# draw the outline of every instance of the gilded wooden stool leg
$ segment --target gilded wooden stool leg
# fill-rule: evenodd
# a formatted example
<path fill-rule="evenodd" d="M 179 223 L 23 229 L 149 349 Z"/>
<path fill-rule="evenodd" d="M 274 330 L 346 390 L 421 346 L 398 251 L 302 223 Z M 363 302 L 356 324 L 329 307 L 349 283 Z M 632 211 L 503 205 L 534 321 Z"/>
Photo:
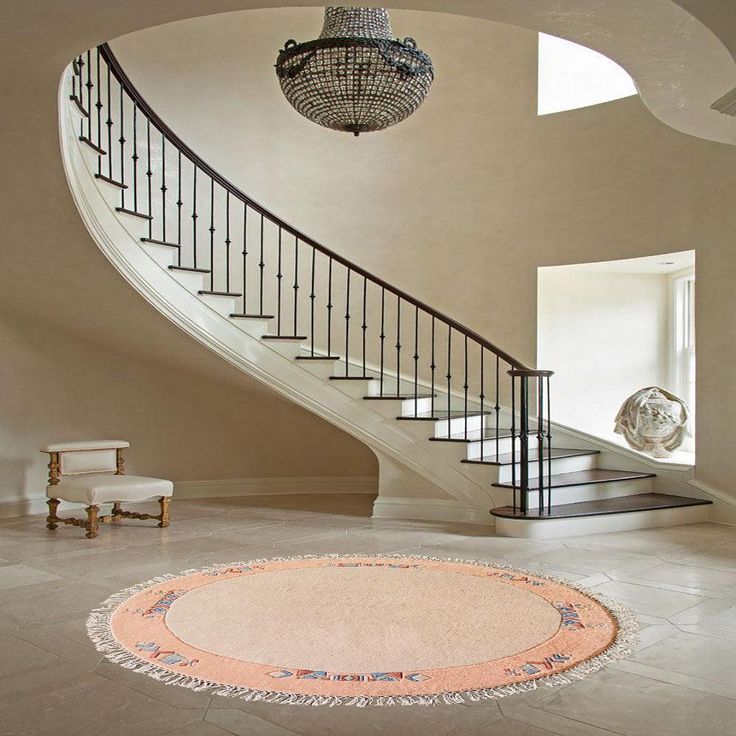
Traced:
<path fill-rule="evenodd" d="M 54 498 L 50 498 L 46 501 L 49 508 L 49 513 L 47 517 L 47 529 L 51 530 L 55 530 L 59 527 L 57 523 L 58 519 L 56 512 L 60 502 L 59 499 Z"/>
<path fill-rule="evenodd" d="M 122 516 L 122 508 L 120 502 L 114 502 L 111 514 L 112 518 L 111 521 L 118 521 Z"/>
<path fill-rule="evenodd" d="M 86 508 L 87 518 L 86 530 L 87 528 L 86 538 L 91 539 L 98 536 L 98 519 L 99 507 L 95 505 L 91 505 Z"/>
<path fill-rule="evenodd" d="M 160 509 L 161 509 L 160 520 L 157 526 L 160 528 L 168 527 L 170 523 L 170 517 L 169 506 L 171 501 L 170 497 L 162 497 L 159 499 Z"/>

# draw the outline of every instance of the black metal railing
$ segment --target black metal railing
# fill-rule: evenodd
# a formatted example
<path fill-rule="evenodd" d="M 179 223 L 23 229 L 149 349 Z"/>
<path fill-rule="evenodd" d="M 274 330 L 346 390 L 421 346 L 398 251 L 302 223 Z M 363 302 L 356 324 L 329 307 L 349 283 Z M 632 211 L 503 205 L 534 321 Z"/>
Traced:
<path fill-rule="evenodd" d="M 81 114 L 78 138 L 98 153 L 97 177 L 120 188 L 118 211 L 145 220 L 148 235 L 141 240 L 177 249 L 174 269 L 206 273 L 207 288 L 199 293 L 229 296 L 239 301 L 233 317 L 274 316 L 277 338 L 306 337 L 307 358 L 340 358 L 344 361 L 334 377 L 338 380 L 374 379 L 378 397 L 404 400 L 414 411 L 402 419 L 435 421 L 435 440 L 473 443 L 473 456 L 490 462 L 511 462 L 514 510 L 521 514 L 550 513 L 552 471 L 549 372 L 530 369 L 477 333 L 310 238 L 256 202 L 211 167 L 164 122 L 137 90 L 106 43 L 77 57 L 71 65 L 71 99 Z M 531 474 L 539 479 L 532 489 Z"/>

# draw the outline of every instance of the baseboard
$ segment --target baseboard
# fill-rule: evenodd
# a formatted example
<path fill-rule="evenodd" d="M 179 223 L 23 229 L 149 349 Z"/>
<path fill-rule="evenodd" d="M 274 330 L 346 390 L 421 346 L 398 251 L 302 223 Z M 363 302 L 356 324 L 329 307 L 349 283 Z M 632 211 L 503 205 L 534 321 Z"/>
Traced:
<path fill-rule="evenodd" d="M 242 496 L 319 494 L 378 494 L 378 481 L 376 477 L 364 476 L 328 477 L 293 477 L 208 480 L 175 482 L 174 499 L 191 499 Z M 0 502 L 0 519 L 43 514 L 47 513 L 46 496 L 37 497 Z M 65 505 L 66 508 L 84 506 L 81 504 Z"/>
<path fill-rule="evenodd" d="M 701 491 L 700 497 L 708 498 L 714 503 L 710 508 L 710 521 L 717 523 L 731 525 L 736 525 L 736 498 L 731 496 L 709 484 L 695 478 L 687 481 L 689 485 Z"/>
<path fill-rule="evenodd" d="M 242 496 L 274 495 L 327 494 L 376 494 L 378 490 L 378 477 L 363 476 L 327 477 L 288 477 L 252 478 L 194 481 L 180 481 L 175 483 L 175 497 L 183 499 Z"/>
<path fill-rule="evenodd" d="M 373 518 L 424 520 L 482 524 L 486 526 L 492 526 L 492 520 L 487 511 L 469 506 L 456 499 L 434 499 L 403 497 L 379 497 L 373 502 Z"/>

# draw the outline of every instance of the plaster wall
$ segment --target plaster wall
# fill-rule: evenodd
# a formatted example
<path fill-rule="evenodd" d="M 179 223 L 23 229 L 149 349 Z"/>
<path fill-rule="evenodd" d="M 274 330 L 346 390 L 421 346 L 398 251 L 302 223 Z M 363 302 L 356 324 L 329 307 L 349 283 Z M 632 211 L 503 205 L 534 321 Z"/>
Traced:
<path fill-rule="evenodd" d="M 202 481 L 232 479 L 377 476 L 377 458 L 363 444 L 305 410 L 286 401 L 229 366 L 215 381 L 206 364 L 211 360 L 221 372 L 221 360 L 202 347 L 203 361 L 196 370 L 183 364 L 155 362 L 91 342 L 13 313 L 1 312 L 0 317 L 0 384 L 4 387 L 0 394 L 0 512 L 3 504 L 36 499 L 45 493 L 48 457 L 37 450 L 48 442 L 117 438 L 131 441 L 126 468 L 131 473 L 169 478 L 175 481 Z"/>

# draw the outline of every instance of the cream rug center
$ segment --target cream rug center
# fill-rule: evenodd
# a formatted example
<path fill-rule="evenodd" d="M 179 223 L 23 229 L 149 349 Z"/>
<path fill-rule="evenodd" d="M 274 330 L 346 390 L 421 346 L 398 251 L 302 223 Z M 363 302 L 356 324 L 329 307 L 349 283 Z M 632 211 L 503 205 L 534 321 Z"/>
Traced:
<path fill-rule="evenodd" d="M 166 625 L 178 639 L 200 650 L 244 661 L 294 668 L 348 672 L 433 669 L 478 664 L 528 650 L 546 641 L 558 631 L 561 621 L 560 612 L 548 601 L 528 590 L 477 576 L 435 569 L 410 569 L 318 567 L 303 569 L 288 569 L 218 581 L 193 590 L 173 602 L 166 616 Z"/>

